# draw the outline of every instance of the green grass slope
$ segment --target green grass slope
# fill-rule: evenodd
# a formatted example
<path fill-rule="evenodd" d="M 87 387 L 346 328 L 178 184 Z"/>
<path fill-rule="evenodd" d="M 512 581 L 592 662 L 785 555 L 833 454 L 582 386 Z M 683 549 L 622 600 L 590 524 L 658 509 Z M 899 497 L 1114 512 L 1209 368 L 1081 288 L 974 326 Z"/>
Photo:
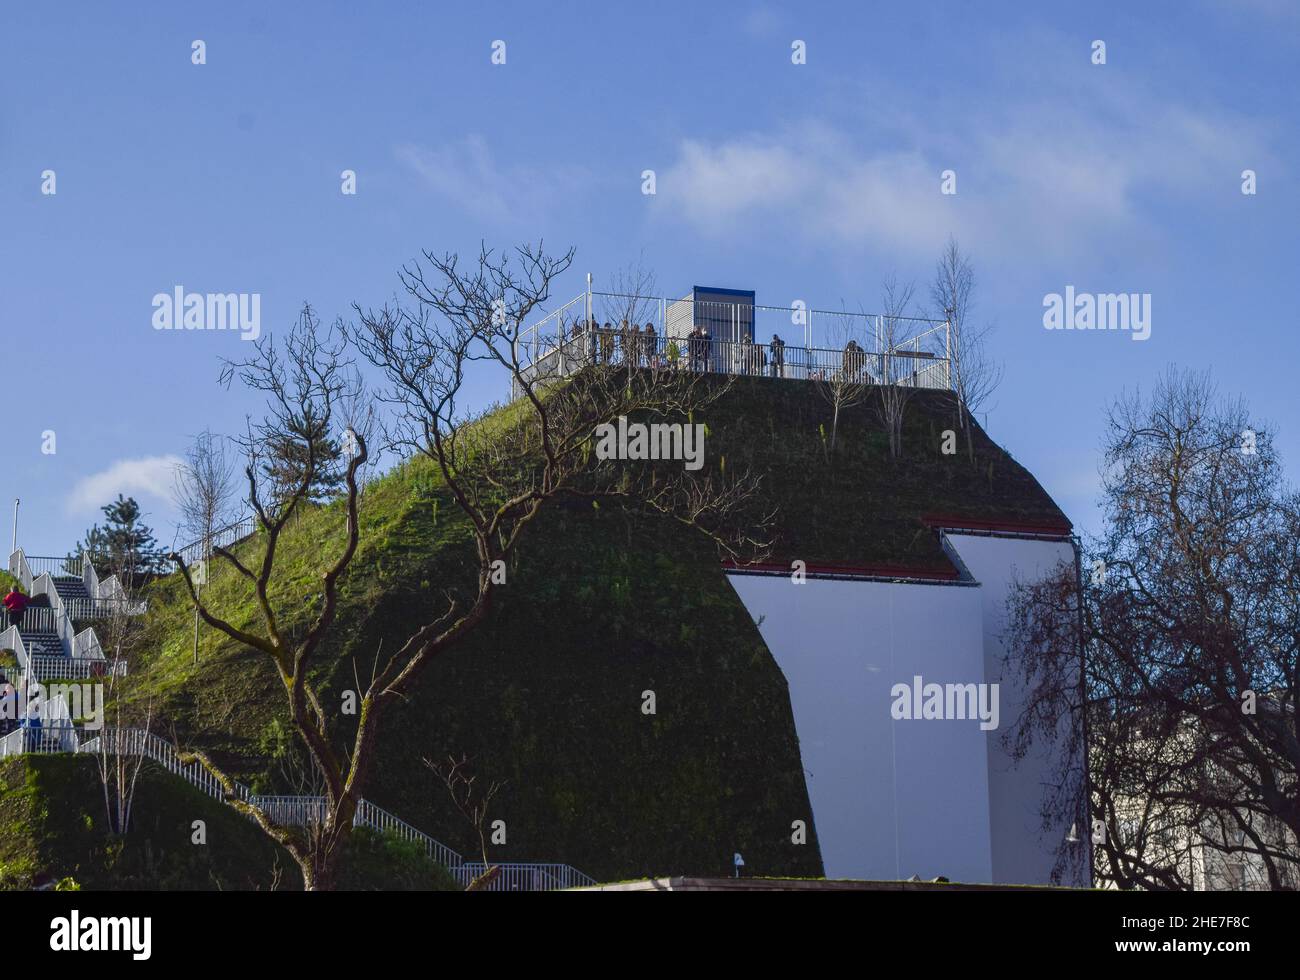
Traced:
<path fill-rule="evenodd" d="M 248 820 L 151 762 L 141 767 L 133 800 L 131 827 L 126 835 L 110 834 L 102 788 L 95 759 L 88 755 L 17 756 L 0 761 L 0 889 L 22 889 L 52 883 L 92 890 L 300 890 L 302 881 L 293 860 Z M 341 888 L 352 890 L 454 890 L 458 887 L 447 871 L 426 858 L 421 847 L 363 829 L 353 838 Z M 194 843 L 194 821 L 204 822 L 205 842 Z"/>
<path fill-rule="evenodd" d="M 55 755 L 14 757 L 0 762 L 0 887 L 19 888 L 70 878 L 87 889 L 269 889 L 278 863 L 285 887 L 301 887 L 293 862 L 248 820 L 150 763 L 142 767 L 137 786 L 132 831 L 122 838 L 109 835 L 105 804 L 95 760 L 92 756 Z M 205 820 L 207 844 L 191 842 L 193 820 Z"/>
<path fill-rule="evenodd" d="M 469 856 L 476 840 L 423 760 L 468 755 L 481 784 L 502 783 L 489 817 L 505 821 L 506 843 L 489 849 L 492 860 L 562 860 L 607 881 L 656 874 L 729 874 L 733 851 L 742 852 L 752 873 L 804 876 L 822 871 L 814 829 L 806 845 L 790 843 L 792 821 L 812 821 L 784 678 L 724 575 L 712 546 L 675 522 L 586 505 L 555 507 L 529 531 L 491 618 L 472 638 L 429 668 L 410 702 L 388 716 L 381 764 L 367 796 Z M 828 458 L 830 407 L 806 384 L 766 379 L 742 379 L 708 412 L 707 466 L 761 473 L 764 495 L 780 514 L 774 560 L 945 569 L 948 561 L 922 518 L 932 514 L 1035 523 L 1062 522 L 1061 513 L 1027 472 L 978 432 L 975 460 L 939 454 L 940 433 L 953 425 L 950 398 L 920 391 L 909 410 L 903 460 L 889 460 L 884 436 L 866 405 L 842 416 L 838 450 Z M 362 545 L 344 587 L 340 623 L 317 676 L 326 704 L 342 708 L 344 691 L 364 686 L 377 650 L 390 651 L 420 624 L 443 611 L 443 588 L 467 582 L 473 568 L 466 524 L 429 466 L 411 461 L 367 489 L 362 508 Z M 167 719 L 182 741 L 210 749 L 241 777 L 267 790 L 300 790 L 286 777 L 281 688 L 262 657 L 203 628 L 197 666 L 193 662 L 193 614 L 175 577 L 154 584 L 144 633 L 128 683 L 133 709 Z M 342 538 L 342 510 L 332 505 L 302 515 L 285 541 L 272 599 L 293 628 L 301 629 L 319 602 L 319 572 Z M 218 565 L 207 588 L 211 606 L 240 624 L 257 622 L 241 581 Z M 656 714 L 642 713 L 645 691 L 654 691 Z"/>

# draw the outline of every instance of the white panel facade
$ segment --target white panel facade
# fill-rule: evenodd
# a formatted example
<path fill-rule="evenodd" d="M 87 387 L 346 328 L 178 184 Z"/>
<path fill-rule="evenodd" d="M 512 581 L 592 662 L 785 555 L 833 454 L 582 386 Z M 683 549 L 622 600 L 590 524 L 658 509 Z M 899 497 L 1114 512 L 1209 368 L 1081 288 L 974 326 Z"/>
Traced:
<path fill-rule="evenodd" d="M 895 721 L 891 716 L 891 687 L 919 675 L 927 682 L 982 682 L 984 670 L 980 596 L 975 588 L 818 580 L 795 586 L 788 578 L 734 575 L 730 581 L 754 618 L 763 617 L 761 633 L 786 677 L 826 874 L 831 877 L 882 879 L 946 876 L 953 880 L 990 881 L 987 756 L 977 721 Z"/>
<path fill-rule="evenodd" d="M 939 585 L 811 579 L 798 586 L 787 577 L 732 575 L 729 580 L 753 617 L 787 681 L 817 831 L 827 877 L 881 879 L 945 876 L 953 881 L 1047 883 L 1060 838 L 1038 833 L 1043 768 L 1056 761 L 1039 754 L 1012 768 L 1000 737 L 1017 715 L 1023 692 L 1002 673 L 1001 623 L 1013 568 L 1027 578 L 1074 556 L 1068 543 L 960 535 L 951 539 L 979 585 Z M 919 685 L 998 685 L 998 729 L 983 731 L 979 717 L 897 718 L 895 685 L 915 686 Z"/>
<path fill-rule="evenodd" d="M 1039 741 L 1022 760 L 1014 764 L 999 737 L 987 739 L 991 840 L 994 881 L 1002 883 L 1043 883 L 1049 882 L 1057 848 L 1070 832 L 1069 823 L 1042 828 L 1043 781 L 1054 776 L 1064 764 L 1055 750 Z M 993 734 L 1000 736 L 1023 709 L 1026 693 L 1018 671 L 1004 669 L 1004 639 L 1007 596 L 1015 578 L 1029 582 L 1048 575 L 1062 562 L 1073 571 L 1075 561 L 1073 547 L 1067 542 L 952 534 L 949 540 L 974 578 L 981 583 L 986 677 L 999 683 L 1003 730 Z M 1069 762 L 1077 770 L 1082 760 L 1076 759 Z M 1087 884 L 1069 881 L 1062 884 Z"/>

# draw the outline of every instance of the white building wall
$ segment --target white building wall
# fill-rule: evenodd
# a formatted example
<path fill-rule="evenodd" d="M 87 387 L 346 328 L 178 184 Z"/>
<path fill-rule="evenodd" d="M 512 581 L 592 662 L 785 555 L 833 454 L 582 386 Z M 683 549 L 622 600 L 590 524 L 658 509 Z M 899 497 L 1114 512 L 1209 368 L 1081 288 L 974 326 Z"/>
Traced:
<path fill-rule="evenodd" d="M 732 575 L 730 581 L 752 616 L 787 680 L 825 872 L 830 877 L 885 879 L 945 876 L 956 882 L 1048 882 L 1058 840 L 1038 833 L 1042 767 L 1054 760 L 1033 756 L 1013 770 L 999 739 L 1014 718 L 1022 694 L 1001 675 L 1000 617 L 1013 568 L 1030 575 L 1074 554 L 1067 543 L 964 536 L 952 539 L 980 586 L 939 585 L 811 579 L 797 586 L 788 577 Z M 891 715 L 893 685 L 911 683 L 918 674 L 926 684 L 999 683 L 999 730 L 981 731 L 978 720 L 895 720 Z"/>
<path fill-rule="evenodd" d="M 1024 759 L 1014 763 L 1004 747 L 1002 737 L 1024 709 L 1027 693 L 1019 671 L 1005 669 L 1006 600 L 1014 580 L 1033 581 L 1047 576 L 1063 562 L 1074 572 L 1074 551 L 1069 542 L 951 534 L 948 539 L 973 577 L 980 583 L 986 679 L 999 683 L 1002 726 L 986 738 L 989 777 L 990 839 L 994 883 L 1047 883 L 1057 856 L 1056 849 L 1070 832 L 1070 821 L 1044 829 L 1041 811 L 1045 780 L 1057 778 L 1056 774 L 1065 764 L 1056 748 L 1037 740 Z M 1086 841 L 1091 830 L 1082 821 L 1077 834 Z M 1077 758 L 1069 763 L 1076 771 L 1083 762 Z M 1079 880 L 1062 884 L 1087 884 Z"/>

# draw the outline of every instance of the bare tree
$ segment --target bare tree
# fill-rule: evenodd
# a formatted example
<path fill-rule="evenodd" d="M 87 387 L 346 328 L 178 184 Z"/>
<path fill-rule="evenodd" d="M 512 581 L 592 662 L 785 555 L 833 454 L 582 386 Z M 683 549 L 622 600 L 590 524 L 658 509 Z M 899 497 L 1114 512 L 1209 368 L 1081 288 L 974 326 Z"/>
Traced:
<path fill-rule="evenodd" d="M 261 559 L 245 563 L 231 547 L 214 547 L 212 552 L 247 583 L 259 614 L 262 631 L 237 626 L 207 608 L 185 557 L 175 552 L 169 556 L 178 566 L 202 621 L 235 640 L 269 656 L 285 689 L 290 720 L 326 785 L 324 826 L 280 826 L 261 808 L 239 799 L 233 780 L 200 751 L 185 756 L 201 762 L 226 787 L 229 804 L 250 816 L 297 861 L 308 889 L 331 887 L 340 853 L 349 833 L 359 796 L 351 787 L 346 762 L 332 740 L 329 718 L 307 676 L 337 614 L 338 584 L 355 555 L 358 539 L 358 471 L 368 457 L 363 437 L 345 470 L 344 544 L 328 561 L 322 577 L 322 601 L 307 631 L 289 630 L 284 615 L 273 605 L 270 589 L 282 536 L 297 512 L 309 505 L 317 486 L 318 469 L 332 462 L 319 456 L 319 439 L 304 439 L 295 483 L 269 476 L 262 464 L 284 440 L 305 432 L 331 432 L 341 406 L 356 399 L 361 385 L 337 329 L 322 330 L 313 312 L 306 306 L 282 345 L 271 334 L 255 342 L 253 355 L 241 361 L 226 361 L 221 378 L 227 385 L 237 377 L 249 388 L 267 396 L 267 414 L 258 422 L 251 421 L 242 439 L 249 504 L 262 532 L 257 541 Z"/>
<path fill-rule="evenodd" d="M 844 411 L 862 403 L 867 399 L 873 379 L 869 372 L 866 345 L 866 316 L 842 312 L 831 317 L 827 332 L 831 348 L 841 350 L 841 362 L 838 368 L 831 368 L 816 374 L 814 378 L 816 390 L 832 408 L 832 427 L 828 447 L 825 451 L 828 460 L 835 450 L 840 417 Z"/>
<path fill-rule="evenodd" d="M 959 426 L 966 431 L 969 452 L 973 459 L 973 438 L 969 425 L 971 414 L 979 411 L 999 385 L 1002 377 L 1002 367 L 992 358 L 987 346 L 993 325 L 976 323 L 974 315 L 975 272 L 968 256 L 963 252 L 955 239 L 950 238 L 937 264 L 930 292 L 933 318 L 947 321 L 951 330 L 950 364 L 957 401 Z"/>
<path fill-rule="evenodd" d="M 481 791 L 476 785 L 479 776 L 470 772 L 468 756 L 462 754 L 460 759 L 450 756 L 446 762 L 440 764 L 426 758 L 425 765 L 438 776 L 446 788 L 455 808 L 473 829 L 477 837 L 484 871 L 466 886 L 466 891 L 477 891 L 486 889 L 497 876 L 500 869 L 489 860 L 487 820 L 492 802 L 504 785 L 501 781 L 491 781 Z"/>
<path fill-rule="evenodd" d="M 119 698 L 113 697 L 116 679 L 111 676 L 106 684 L 105 704 L 110 705 L 114 724 L 100 732 L 98 750 L 94 753 L 109 825 L 112 832 L 119 835 L 127 833 L 130 828 L 138 776 L 145 760 L 144 753 L 124 752 L 124 732 L 133 728 L 148 732 L 153 721 L 151 706 L 147 704 L 142 712 L 132 711 L 134 723 L 128 723 L 124 716 L 128 710 Z"/>
<path fill-rule="evenodd" d="M 260 627 L 240 628 L 205 608 L 182 556 L 174 555 L 204 622 L 270 657 L 286 690 L 290 720 L 323 780 L 324 816 L 318 833 L 310 836 L 277 824 L 260 808 L 234 798 L 234 784 L 205 754 L 193 753 L 227 788 L 233 806 L 247 813 L 296 859 L 309 890 L 332 888 L 358 804 L 376 763 L 380 732 L 390 709 L 407 697 L 424 667 L 459 644 L 485 619 L 521 538 L 543 509 L 563 498 L 604 499 L 665 514 L 710 536 L 726 556 L 752 560 L 766 549 L 772 516 L 752 506 L 756 479 L 704 471 L 694 474 L 680 464 L 605 459 L 594 447 L 596 427 L 630 415 L 688 420 L 726 388 L 701 378 L 596 366 L 563 380 L 534 377 L 519 358 L 522 324 L 548 298 L 553 280 L 570 265 L 572 253 L 549 258 L 539 246 L 518 248 L 513 262 L 483 250 L 465 271 L 456 256 L 423 255 L 431 271 L 416 262 L 400 274 L 411 305 L 394 302 L 378 311 L 356 310 L 357 322 L 322 334 L 313 317 L 305 315 L 281 346 L 268 335 L 246 361 L 228 364 L 226 374 L 267 395 L 269 412 L 245 439 L 249 500 L 262 531 L 255 543 L 261 558 L 247 564 L 225 547 L 214 551 L 249 584 L 259 613 Z M 462 577 L 438 584 L 447 601 L 445 612 L 423 625 L 388 654 L 376 650 L 375 668 L 359 700 L 356 729 L 348 753 L 339 750 L 331 721 L 309 680 L 338 613 L 338 584 L 356 554 L 359 539 L 357 471 L 369 458 L 367 439 L 360 431 L 345 476 L 345 542 L 323 574 L 321 601 L 309 628 L 290 631 L 268 590 L 285 525 L 308 497 L 316 461 L 309 442 L 300 484 L 264 503 L 259 487 L 258 453 L 264 445 L 308 416 L 329 427 L 358 387 L 347 352 L 357 351 L 377 369 L 386 383 L 377 395 L 392 413 L 382 430 L 387 448 L 430 459 L 469 525 L 477 559 Z M 467 374 L 478 365 L 502 367 L 521 394 L 520 402 L 490 423 L 462 408 Z"/>
<path fill-rule="evenodd" d="M 1121 396 L 1109 414 L 1103 473 L 1104 531 L 1090 546 L 1081 594 L 1072 568 L 1017 589 L 1011 598 L 1007 648 L 1033 691 L 1028 710 L 1015 735 L 1022 750 L 1036 740 L 1065 741 L 1065 758 L 1087 751 L 1091 812 L 1079 811 L 1080 792 L 1046 800 L 1045 809 L 1099 829 L 1095 863 L 1099 877 L 1122 888 L 1187 888 L 1205 885 L 1206 861 L 1253 869 L 1260 882 L 1274 888 L 1300 886 L 1300 714 L 1300 499 L 1283 485 L 1269 430 L 1253 423 L 1240 400 L 1221 399 L 1205 376 L 1169 371 L 1149 397 Z M 1079 679 L 1079 643 L 1084 650 L 1084 675 Z"/>
<path fill-rule="evenodd" d="M 145 760 L 144 753 L 126 751 L 129 730 L 149 732 L 153 721 L 152 701 L 133 702 L 117 695 L 133 653 L 140 643 L 143 630 L 142 609 L 138 586 L 137 552 L 131 549 L 120 549 L 101 557 L 109 563 L 102 568 L 110 581 L 116 581 L 112 598 L 95 602 L 97 617 L 93 625 L 94 636 L 105 662 L 102 678 L 94 683 L 102 684 L 102 704 L 105 710 L 95 757 L 109 825 L 113 833 L 125 834 L 130 828 L 138 777 Z"/>
<path fill-rule="evenodd" d="M 227 458 L 224 439 L 206 430 L 196 437 L 174 474 L 174 498 L 181 519 L 177 528 L 186 538 L 200 542 L 200 559 L 202 572 L 195 575 L 196 585 L 200 590 L 204 586 L 212 555 L 213 535 L 233 518 L 235 489 L 233 461 Z M 194 619 L 193 660 L 198 663 L 200 618 L 196 607 Z"/>
<path fill-rule="evenodd" d="M 915 283 L 900 284 L 893 274 L 882 285 L 882 311 L 880 320 L 881 382 L 876 388 L 876 414 L 887 432 L 891 457 L 897 459 L 902 453 L 902 432 L 907 404 L 915 389 L 916 360 L 900 353 L 903 342 L 908 338 L 908 322 L 915 292 Z"/>
<path fill-rule="evenodd" d="M 613 325 L 622 346 L 622 355 L 625 362 L 638 362 L 642 338 L 640 334 L 632 335 L 646 323 L 654 320 L 658 312 L 657 282 L 654 273 L 645 266 L 643 253 L 637 260 L 618 270 L 611 277 L 610 288 L 597 298 L 594 315 L 598 322 L 607 322 Z"/>

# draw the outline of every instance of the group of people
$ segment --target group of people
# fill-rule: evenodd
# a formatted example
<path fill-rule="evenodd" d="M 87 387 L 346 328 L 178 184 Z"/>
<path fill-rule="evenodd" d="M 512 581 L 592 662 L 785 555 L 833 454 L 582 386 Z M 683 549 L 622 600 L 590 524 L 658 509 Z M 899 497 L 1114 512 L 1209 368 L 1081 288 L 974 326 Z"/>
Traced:
<path fill-rule="evenodd" d="M 785 343 L 775 332 L 767 345 L 760 343 L 748 335 L 738 342 L 723 342 L 715 344 L 706 327 L 696 326 L 687 337 L 691 370 L 706 371 L 718 371 L 750 376 L 768 375 L 774 378 L 785 377 Z"/>
<path fill-rule="evenodd" d="M 618 327 L 608 321 L 602 323 L 576 318 L 567 331 L 570 342 L 586 338 L 586 356 L 589 362 L 607 365 L 622 363 L 629 366 L 677 369 L 684 358 L 688 370 L 701 373 L 710 371 L 779 377 L 785 377 L 785 343 L 775 332 L 769 345 L 759 344 L 749 337 L 737 342 L 715 341 L 705 325 L 697 324 L 684 339 L 684 344 L 675 339 L 659 335 L 652 323 L 647 322 L 642 328 L 624 319 Z"/>
<path fill-rule="evenodd" d="M 592 362 L 604 364 L 622 363 L 633 366 L 660 367 L 662 357 L 657 333 L 652 323 L 647 322 L 643 329 L 625 319 L 617 329 L 609 321 L 602 325 L 578 319 L 573 322 L 571 335 L 574 340 L 587 335 L 587 356 Z"/>
<path fill-rule="evenodd" d="M 699 323 L 681 340 L 657 333 L 653 323 L 647 322 L 643 328 L 624 319 L 620 324 L 575 318 L 567 330 L 562 330 L 568 344 L 578 344 L 577 353 L 591 363 L 606 365 L 621 364 L 636 367 L 679 369 L 684 361 L 686 369 L 692 372 L 713 372 L 779 378 L 786 378 L 786 344 L 776 332 L 767 344 L 757 342 L 748 334 L 738 341 L 715 340 L 705 324 Z M 840 377 L 858 381 L 873 381 L 867 366 L 868 351 L 851 338 L 842 350 Z M 826 378 L 828 372 L 809 363 L 805 376 L 812 380 Z"/>

